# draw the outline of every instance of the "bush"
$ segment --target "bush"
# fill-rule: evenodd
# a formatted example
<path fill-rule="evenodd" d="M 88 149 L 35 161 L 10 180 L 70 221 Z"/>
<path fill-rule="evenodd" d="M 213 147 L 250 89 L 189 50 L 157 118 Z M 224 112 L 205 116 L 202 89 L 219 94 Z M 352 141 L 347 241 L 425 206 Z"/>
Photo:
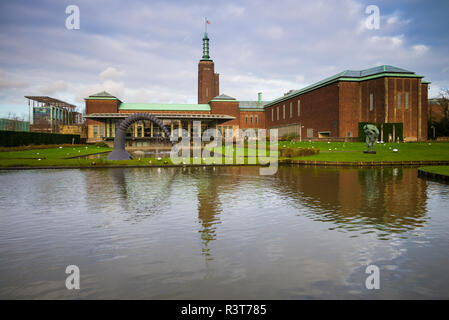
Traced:
<path fill-rule="evenodd" d="M 96 147 L 104 148 L 108 148 L 110 146 L 104 142 L 98 142 L 96 143 L 95 144 Z"/>
<path fill-rule="evenodd" d="M 32 132 L 6 131 L 0 130 L 0 146 L 7 147 L 19 146 L 30 145 L 37 145 L 60 144 L 72 144 L 70 143 L 79 144 L 80 142 L 80 135 L 50 133 Z"/>
<path fill-rule="evenodd" d="M 283 157 L 290 157 L 288 158 L 296 157 L 300 157 L 313 155 L 318 154 L 320 150 L 319 149 L 311 148 L 299 148 L 285 147 L 281 147 L 280 149 L 279 147 L 280 156 Z"/>

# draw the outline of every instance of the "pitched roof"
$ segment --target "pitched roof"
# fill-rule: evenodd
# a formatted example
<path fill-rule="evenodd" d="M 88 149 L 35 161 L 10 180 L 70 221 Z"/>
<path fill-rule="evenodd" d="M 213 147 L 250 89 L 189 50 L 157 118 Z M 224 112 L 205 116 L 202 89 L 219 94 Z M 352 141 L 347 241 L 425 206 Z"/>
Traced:
<path fill-rule="evenodd" d="M 86 100 L 93 99 L 110 100 L 119 100 L 118 98 L 105 91 L 104 91 L 91 95 L 87 98 L 84 99 Z"/>
<path fill-rule="evenodd" d="M 402 77 L 406 77 L 423 78 L 423 76 L 418 75 L 414 72 L 410 71 L 400 68 L 388 65 L 382 65 L 375 67 L 371 68 L 362 70 L 346 70 L 330 77 L 324 79 L 306 87 L 302 89 L 298 90 L 292 90 L 288 93 L 283 96 L 272 101 L 266 104 L 265 107 L 267 107 L 277 103 L 319 88 L 330 84 L 339 81 L 361 81 L 368 80 L 374 78 L 388 76 Z"/>
<path fill-rule="evenodd" d="M 228 100 L 233 100 L 237 101 L 236 99 L 225 94 L 221 94 L 221 95 L 215 97 L 211 99 L 211 101 Z"/>
<path fill-rule="evenodd" d="M 91 97 L 115 97 L 109 93 L 105 91 L 103 91 L 92 95 L 89 96 Z"/>
<path fill-rule="evenodd" d="M 259 101 L 255 100 L 256 101 L 239 101 L 239 108 L 242 109 L 256 109 L 254 110 L 260 109 L 264 110 L 263 106 L 271 101 L 260 101 L 260 105 L 259 106 Z"/>

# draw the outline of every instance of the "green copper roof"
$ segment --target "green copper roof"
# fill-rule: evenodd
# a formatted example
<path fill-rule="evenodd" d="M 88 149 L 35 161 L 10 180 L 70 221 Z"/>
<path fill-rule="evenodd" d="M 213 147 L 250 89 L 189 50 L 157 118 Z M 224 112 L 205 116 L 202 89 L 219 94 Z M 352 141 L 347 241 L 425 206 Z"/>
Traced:
<path fill-rule="evenodd" d="M 86 100 L 119 100 L 118 98 L 105 91 L 104 91 L 91 95 L 87 98 L 84 99 Z"/>
<path fill-rule="evenodd" d="M 354 81 L 358 82 L 387 76 L 392 77 L 400 77 L 423 78 L 423 76 L 418 75 L 411 71 L 388 65 L 384 65 L 376 67 L 358 71 L 354 70 L 346 70 L 335 75 L 315 83 L 302 89 L 298 90 L 293 90 L 289 93 L 266 104 L 264 107 L 268 107 L 273 105 L 279 102 L 284 101 L 289 99 L 314 90 L 328 85 L 340 81 Z"/>
<path fill-rule="evenodd" d="M 203 42 L 203 55 L 201 60 L 210 60 L 209 51 L 209 39 L 207 33 L 207 32 L 204 33 Z"/>
<path fill-rule="evenodd" d="M 210 111 L 210 104 L 165 104 L 143 103 L 121 103 L 118 110 L 132 110 L 167 111 Z"/>
<path fill-rule="evenodd" d="M 215 97 L 210 100 L 211 101 L 237 101 L 236 99 L 225 94 L 221 94 L 221 95 Z"/>

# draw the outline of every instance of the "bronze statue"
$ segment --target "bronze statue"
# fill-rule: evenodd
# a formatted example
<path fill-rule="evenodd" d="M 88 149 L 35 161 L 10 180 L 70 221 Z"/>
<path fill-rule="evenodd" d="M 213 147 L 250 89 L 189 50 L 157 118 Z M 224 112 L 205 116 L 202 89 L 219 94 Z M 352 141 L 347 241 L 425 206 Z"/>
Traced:
<path fill-rule="evenodd" d="M 365 124 L 363 128 L 366 138 L 366 142 L 367 150 L 363 152 L 365 153 L 369 153 L 374 154 L 376 153 L 374 149 L 377 139 L 379 135 L 379 131 L 377 127 L 375 125 L 371 124 Z M 369 149 L 371 148 L 372 150 Z"/>

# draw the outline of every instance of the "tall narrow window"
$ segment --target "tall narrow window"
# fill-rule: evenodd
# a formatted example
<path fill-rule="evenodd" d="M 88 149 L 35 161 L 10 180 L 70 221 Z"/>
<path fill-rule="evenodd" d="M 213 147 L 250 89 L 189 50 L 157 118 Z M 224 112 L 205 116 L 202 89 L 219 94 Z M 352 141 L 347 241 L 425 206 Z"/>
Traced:
<path fill-rule="evenodd" d="M 285 119 L 285 105 L 283 105 L 283 119 Z"/>
<path fill-rule="evenodd" d="M 274 108 L 272 108 L 271 111 L 272 111 L 271 113 L 272 123 L 274 120 Z"/>
<path fill-rule="evenodd" d="M 248 117 L 246 114 L 245 119 L 245 123 L 248 124 Z"/>
<path fill-rule="evenodd" d="M 401 94 L 402 93 L 398 92 L 398 96 L 397 103 L 398 101 L 397 108 L 400 109 L 401 107 Z"/>
<path fill-rule="evenodd" d="M 302 101 L 298 100 L 297 104 L 297 108 L 298 118 L 300 115 L 300 104 L 301 102 Z"/>
<path fill-rule="evenodd" d="M 293 114 L 292 109 L 292 102 L 290 102 L 290 117 L 291 119 Z"/>
<path fill-rule="evenodd" d="M 253 121 L 253 116 L 250 116 L 250 122 L 252 125 Z"/>
<path fill-rule="evenodd" d="M 373 93 L 370 93 L 369 104 L 369 110 L 372 111 L 373 111 L 373 107 L 374 103 L 373 98 Z"/>
<path fill-rule="evenodd" d="M 258 124 L 258 117 L 256 114 L 255 119 L 255 123 Z"/>
<path fill-rule="evenodd" d="M 409 109 L 409 94 L 407 91 L 405 94 L 405 109 Z"/>
<path fill-rule="evenodd" d="M 279 122 L 279 108 L 280 108 L 278 105 L 277 110 L 277 119 Z"/>

